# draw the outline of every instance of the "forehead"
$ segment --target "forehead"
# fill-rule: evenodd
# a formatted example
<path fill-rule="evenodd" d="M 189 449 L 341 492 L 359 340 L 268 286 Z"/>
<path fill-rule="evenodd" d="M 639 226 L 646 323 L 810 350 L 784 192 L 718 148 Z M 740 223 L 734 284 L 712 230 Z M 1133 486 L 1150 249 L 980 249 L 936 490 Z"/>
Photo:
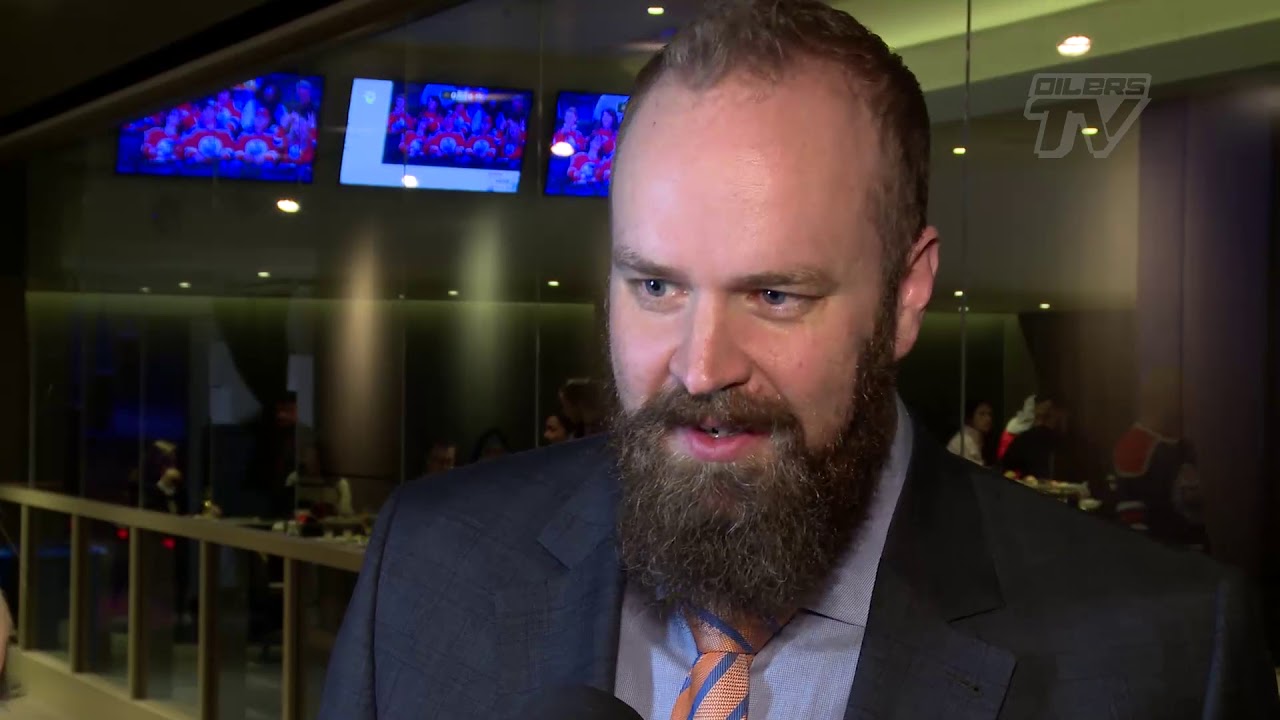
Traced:
<path fill-rule="evenodd" d="M 876 128 L 867 109 L 852 96 L 851 86 L 837 69 L 812 62 L 787 72 L 773 84 L 745 74 L 734 74 L 708 89 L 694 90 L 672 80 L 660 81 L 632 114 L 613 184 L 614 242 L 661 263 L 697 263 L 728 271 L 759 272 L 785 262 L 830 263 L 839 256 L 851 266 L 878 262 L 878 246 L 868 210 L 868 194 L 880 164 Z"/>

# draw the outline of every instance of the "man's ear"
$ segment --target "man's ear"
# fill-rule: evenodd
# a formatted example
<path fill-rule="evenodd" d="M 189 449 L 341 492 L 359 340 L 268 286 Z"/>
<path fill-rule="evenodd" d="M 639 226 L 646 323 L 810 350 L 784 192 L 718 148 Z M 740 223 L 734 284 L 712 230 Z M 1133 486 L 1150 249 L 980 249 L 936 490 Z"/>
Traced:
<path fill-rule="evenodd" d="M 935 227 L 929 226 L 924 229 L 913 245 L 907 259 L 907 267 L 899 288 L 897 328 L 895 347 L 895 359 L 900 360 L 909 353 L 916 343 L 925 310 L 931 298 L 939 261 L 939 233 Z"/>

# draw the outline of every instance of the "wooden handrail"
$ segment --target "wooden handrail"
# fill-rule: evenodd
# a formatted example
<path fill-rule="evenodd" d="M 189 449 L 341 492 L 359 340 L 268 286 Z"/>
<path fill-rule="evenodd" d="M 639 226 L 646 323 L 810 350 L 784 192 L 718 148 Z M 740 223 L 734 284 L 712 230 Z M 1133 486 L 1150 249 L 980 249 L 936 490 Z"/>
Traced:
<path fill-rule="evenodd" d="M 242 527 L 213 519 L 175 515 L 124 506 L 11 484 L 0 484 L 0 502 L 8 502 L 32 508 L 112 523 L 116 525 L 266 554 L 346 571 L 357 572 L 363 562 L 364 548 L 352 544 L 289 536 L 279 533 Z"/>

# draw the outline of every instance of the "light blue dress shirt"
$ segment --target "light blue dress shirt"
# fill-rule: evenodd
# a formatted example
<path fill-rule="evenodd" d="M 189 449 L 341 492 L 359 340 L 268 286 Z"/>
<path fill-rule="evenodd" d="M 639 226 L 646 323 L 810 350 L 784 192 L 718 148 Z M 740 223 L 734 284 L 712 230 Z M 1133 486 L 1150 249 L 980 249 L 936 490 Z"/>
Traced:
<path fill-rule="evenodd" d="M 801 610 L 755 657 L 750 670 L 750 720 L 839 720 L 844 717 L 864 635 L 877 570 L 911 456 L 913 439 L 909 417 L 902 402 L 897 400 L 897 424 L 892 448 L 862 530 L 831 576 L 828 586 Z M 627 591 L 623 602 L 614 693 L 648 720 L 668 720 L 679 691 L 697 656 L 693 637 L 683 618 L 674 616 L 665 622 L 637 592 Z"/>

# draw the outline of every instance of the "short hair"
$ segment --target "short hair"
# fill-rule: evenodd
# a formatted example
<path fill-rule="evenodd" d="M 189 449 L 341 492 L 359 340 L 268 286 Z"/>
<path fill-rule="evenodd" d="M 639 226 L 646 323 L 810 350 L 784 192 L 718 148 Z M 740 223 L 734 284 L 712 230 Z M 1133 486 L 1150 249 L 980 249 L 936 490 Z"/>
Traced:
<path fill-rule="evenodd" d="M 926 225 L 929 180 L 930 126 L 927 107 L 916 77 L 882 39 L 851 16 L 818 0 L 714 0 L 698 18 L 680 32 L 640 70 L 618 138 L 618 154 L 622 163 L 624 137 L 649 92 L 662 80 L 669 77 L 694 90 L 709 89 L 732 74 L 746 72 L 768 82 L 778 82 L 787 70 L 806 60 L 826 61 L 844 70 L 856 101 L 870 112 L 878 128 L 883 178 L 872 184 L 869 202 L 884 246 L 883 270 L 895 288 L 908 252 Z"/>

